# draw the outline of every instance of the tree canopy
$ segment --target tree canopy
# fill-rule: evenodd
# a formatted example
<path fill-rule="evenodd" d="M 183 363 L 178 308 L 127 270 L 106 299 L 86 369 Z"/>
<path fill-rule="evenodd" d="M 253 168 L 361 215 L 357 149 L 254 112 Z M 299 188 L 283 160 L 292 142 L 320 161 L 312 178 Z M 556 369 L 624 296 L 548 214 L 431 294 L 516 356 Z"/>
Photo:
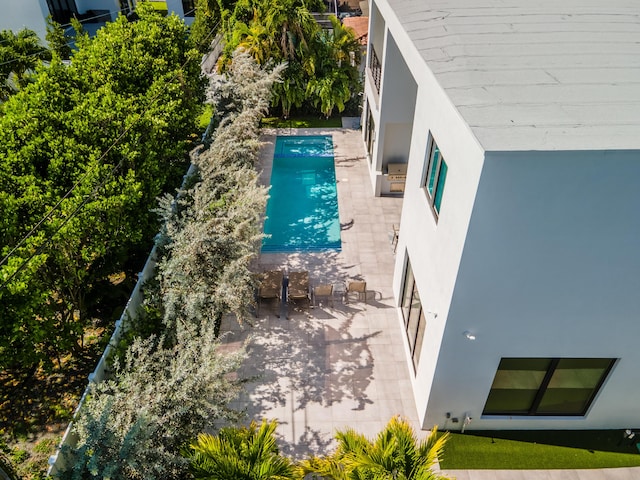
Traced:
<path fill-rule="evenodd" d="M 0 100 L 5 100 L 13 93 L 19 89 L 25 87 L 28 82 L 30 72 L 34 71 L 40 64 L 42 60 L 47 60 L 51 58 L 50 52 L 42 45 L 38 36 L 34 31 L 26 28 L 16 33 L 10 30 L 4 30 L 0 32 Z"/>
<path fill-rule="evenodd" d="M 202 84 L 199 79 L 199 55 L 188 45 L 186 25 L 176 16 L 161 17 L 143 4 L 138 7 L 139 20 L 131 23 L 123 16 L 99 30 L 93 39 L 80 35 L 68 66 L 55 55 L 49 67 L 39 67 L 31 82 L 0 106 L 0 302 L 4 316 L 0 325 L 0 369 L 36 365 L 80 347 L 88 316 L 88 300 L 107 276 L 121 270 L 132 250 L 153 237 L 159 224 L 152 211 L 156 198 L 182 171 L 202 99 Z"/>
<path fill-rule="evenodd" d="M 283 480 L 300 478 L 298 471 L 292 461 L 286 457 L 281 456 L 276 442 L 275 433 L 277 422 L 263 420 L 259 426 L 254 420 L 248 427 L 233 428 L 229 427 L 222 429 L 218 435 L 200 434 L 195 442 L 191 443 L 187 456 L 191 464 L 191 470 L 195 479 L 210 479 Z"/>
<path fill-rule="evenodd" d="M 443 451 L 444 446 L 448 438 L 448 434 L 438 436 L 436 427 L 431 431 L 427 439 L 419 440 L 407 420 L 397 416 L 392 418 L 384 429 L 372 441 L 351 428 L 339 431 L 336 435 L 338 446 L 334 452 L 324 457 L 312 457 L 301 462 L 302 472 L 317 474 L 324 478 L 333 480 L 378 479 L 419 480 L 444 480 L 448 478 L 433 469 Z"/>
<path fill-rule="evenodd" d="M 260 213 L 264 209 L 266 190 L 258 185 L 254 163 L 257 157 L 259 120 L 266 110 L 273 81 L 277 80 L 280 68 L 266 73 L 247 55 L 236 54 L 232 69 L 223 77 L 212 77 L 208 97 L 212 102 L 224 98 L 225 108 L 218 108 L 221 118 L 210 147 L 204 151 L 196 150 L 192 156 L 196 169 L 178 196 L 165 195 L 158 210 L 165 225 L 159 240 L 158 295 L 149 295 L 149 289 L 145 289 L 147 305 L 152 304 L 163 313 L 164 326 L 159 337 L 135 341 L 127 351 L 123 365 L 116 364 L 114 376 L 104 384 L 92 385 L 90 399 L 82 409 L 75 426 L 79 444 L 67 450 L 69 469 L 65 478 L 158 479 L 185 479 L 188 465 L 180 449 L 199 432 L 212 427 L 216 419 L 234 417 L 227 404 L 237 394 L 239 383 L 228 375 L 238 367 L 243 354 L 219 353 L 216 331 L 220 317 L 227 313 L 245 314 L 253 300 L 254 284 L 249 266 L 258 251 L 261 238 Z"/>
<path fill-rule="evenodd" d="M 315 109 L 328 117 L 334 110 L 343 111 L 348 100 L 361 89 L 358 67 L 360 60 L 360 47 L 352 30 L 344 27 L 336 17 L 330 15 L 331 29 L 322 29 L 311 12 L 324 11 L 322 2 L 302 0 L 239 0 L 232 11 L 223 12 L 226 49 L 218 65 L 223 71 L 229 63 L 231 53 L 238 47 L 248 52 L 262 65 L 286 62 L 288 67 L 283 74 L 282 81 L 274 86 L 273 105 L 279 107 L 284 117 L 289 116 L 292 109 L 301 108 Z"/>

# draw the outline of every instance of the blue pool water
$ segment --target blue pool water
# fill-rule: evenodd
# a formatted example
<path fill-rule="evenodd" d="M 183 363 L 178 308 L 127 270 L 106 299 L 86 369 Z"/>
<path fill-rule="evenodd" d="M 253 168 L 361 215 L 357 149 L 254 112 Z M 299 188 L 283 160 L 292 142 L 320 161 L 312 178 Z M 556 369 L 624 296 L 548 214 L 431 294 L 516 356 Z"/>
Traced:
<path fill-rule="evenodd" d="M 264 231 L 268 236 L 263 240 L 262 252 L 316 251 L 330 249 L 340 249 L 341 245 L 332 136 L 287 136 L 276 138 L 276 142 L 271 179 L 270 196 L 267 205 Z"/>

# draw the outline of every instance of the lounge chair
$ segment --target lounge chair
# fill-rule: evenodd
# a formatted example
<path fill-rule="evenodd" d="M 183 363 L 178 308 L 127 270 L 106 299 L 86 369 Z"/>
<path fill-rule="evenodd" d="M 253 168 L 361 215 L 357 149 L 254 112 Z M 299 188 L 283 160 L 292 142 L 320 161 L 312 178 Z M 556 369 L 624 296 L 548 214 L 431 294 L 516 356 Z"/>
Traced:
<path fill-rule="evenodd" d="M 349 296 L 354 293 L 358 295 L 358 299 L 363 300 L 366 305 L 367 298 L 366 281 L 352 281 L 347 284 L 345 299 L 345 303 L 348 303 Z"/>
<path fill-rule="evenodd" d="M 282 288 L 284 276 L 282 270 L 276 270 L 272 271 L 268 271 L 261 274 L 260 284 L 258 290 L 258 307 L 255 315 L 258 316 L 260 310 L 261 304 L 263 300 L 269 300 L 278 299 L 277 303 L 278 307 L 276 317 L 280 318 L 280 309 L 282 294 Z"/>
<path fill-rule="evenodd" d="M 301 301 L 306 301 L 310 302 L 309 273 L 308 271 L 302 271 L 300 272 L 290 272 L 289 275 L 288 282 L 287 299 L 290 306 Z"/>
<path fill-rule="evenodd" d="M 314 286 L 312 290 L 312 307 L 315 307 L 318 303 L 318 299 L 326 299 L 327 303 L 331 306 L 333 306 L 333 284 L 319 284 Z"/>

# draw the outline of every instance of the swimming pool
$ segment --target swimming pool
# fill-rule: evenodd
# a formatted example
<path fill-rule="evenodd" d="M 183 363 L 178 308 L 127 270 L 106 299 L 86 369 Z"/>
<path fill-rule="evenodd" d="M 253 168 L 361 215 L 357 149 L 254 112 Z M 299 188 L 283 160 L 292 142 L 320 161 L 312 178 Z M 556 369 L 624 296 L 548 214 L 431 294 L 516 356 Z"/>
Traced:
<path fill-rule="evenodd" d="M 316 251 L 341 248 L 340 229 L 338 210 L 336 181 L 333 152 L 332 136 L 278 136 L 276 140 L 271 179 L 270 196 L 267 203 L 264 231 L 268 236 L 263 239 L 262 252 Z"/>

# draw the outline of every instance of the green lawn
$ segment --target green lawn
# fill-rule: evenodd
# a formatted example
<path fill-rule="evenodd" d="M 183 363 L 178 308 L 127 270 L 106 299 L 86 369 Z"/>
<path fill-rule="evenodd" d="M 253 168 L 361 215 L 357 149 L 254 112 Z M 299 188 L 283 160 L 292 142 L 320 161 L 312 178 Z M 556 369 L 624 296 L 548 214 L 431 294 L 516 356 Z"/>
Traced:
<path fill-rule="evenodd" d="M 621 431 L 613 431 L 607 436 L 594 437 L 591 432 L 552 432 L 536 437 L 540 439 L 556 437 L 555 445 L 487 436 L 477 436 L 474 431 L 463 434 L 453 433 L 445 447 L 440 466 L 444 469 L 585 469 L 640 466 L 640 456 L 635 446 L 622 441 Z M 576 441 L 575 446 L 582 443 L 581 448 L 556 445 L 571 443 L 573 437 Z M 590 448 L 586 445 L 597 443 L 599 438 L 601 448 Z M 523 437 L 533 432 L 520 432 Z M 502 432 L 493 432 L 498 436 Z M 500 435 L 506 438 L 510 435 Z"/>
<path fill-rule="evenodd" d="M 299 117 L 287 119 L 286 120 L 278 117 L 267 117 L 263 119 L 261 125 L 267 128 L 339 128 L 342 126 L 341 117 L 339 116 L 332 117 L 328 119 L 311 116 L 306 117 Z"/>

